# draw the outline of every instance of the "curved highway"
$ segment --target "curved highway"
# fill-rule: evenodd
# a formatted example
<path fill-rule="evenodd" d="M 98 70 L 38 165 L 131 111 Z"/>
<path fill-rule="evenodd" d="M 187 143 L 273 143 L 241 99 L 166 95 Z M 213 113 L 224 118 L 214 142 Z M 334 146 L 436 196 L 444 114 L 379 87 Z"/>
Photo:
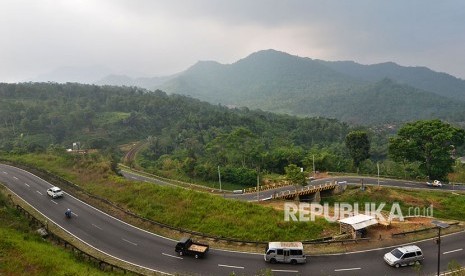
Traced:
<path fill-rule="evenodd" d="M 448 191 L 465 191 L 465 185 L 457 185 L 445 184 L 441 187 L 433 187 L 429 186 L 424 182 L 420 182 L 379 178 L 379 185 L 385 187 L 389 187 L 411 189 L 424 189 Z M 258 193 L 235 194 L 228 192 L 224 193 L 224 197 L 248 201 L 257 201 L 257 196 L 262 200 L 270 199 L 272 195 L 284 191 L 292 191 L 304 189 L 304 187 L 297 188 L 294 186 L 285 186 L 274 189 L 261 191 Z M 349 185 L 361 185 L 362 178 L 364 185 L 374 186 L 378 185 L 378 179 L 373 177 L 356 177 L 350 176 L 348 177 L 336 177 L 321 179 L 317 179 L 309 182 L 309 185 L 318 185 L 333 181 L 344 182 L 344 181 Z M 164 185 L 177 186 L 162 180 L 138 174 L 127 170 L 123 170 L 122 173 L 126 178 L 132 180 L 143 181 L 160 185 Z"/>
<path fill-rule="evenodd" d="M 132 226 L 106 214 L 99 210 L 65 193 L 63 198 L 53 199 L 46 195 L 46 190 L 53 185 L 28 172 L 15 167 L 0 164 L 0 181 L 13 192 L 25 200 L 35 209 L 73 235 L 90 246 L 115 257 L 126 261 L 161 273 L 199 275 L 230 275 L 232 271 L 239 275 L 253 275 L 262 269 L 271 269 L 274 275 L 417 275 L 413 268 L 403 268 L 395 269 L 385 264 L 382 257 L 390 248 L 347 254 L 340 254 L 308 257 L 307 265 L 273 265 L 265 263 L 261 254 L 255 254 L 217 250 L 211 250 L 205 259 L 196 259 L 189 257 L 178 257 L 174 251 L 175 241 L 148 232 Z M 446 272 L 449 261 L 456 260 L 460 265 L 465 266 L 465 232 L 444 237 L 441 246 L 441 270 Z M 421 247 L 425 256 L 422 271 L 422 275 L 432 275 L 436 272 L 437 260 L 437 245 L 430 240 L 415 243 Z M 64 212 L 67 208 L 71 208 L 74 214 L 72 219 L 66 219 Z M 313 252 L 306 252 L 310 256 Z"/>

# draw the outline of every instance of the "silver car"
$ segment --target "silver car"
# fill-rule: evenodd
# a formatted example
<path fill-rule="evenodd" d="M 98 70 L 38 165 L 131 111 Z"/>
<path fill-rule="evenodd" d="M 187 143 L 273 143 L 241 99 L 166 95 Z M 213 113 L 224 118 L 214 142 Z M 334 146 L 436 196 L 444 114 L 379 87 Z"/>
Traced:
<path fill-rule="evenodd" d="M 407 246 L 399 247 L 389 252 L 384 255 L 384 259 L 386 263 L 397 268 L 401 266 L 405 266 L 409 265 L 420 264 L 424 259 L 422 251 L 418 246 L 412 245 Z"/>

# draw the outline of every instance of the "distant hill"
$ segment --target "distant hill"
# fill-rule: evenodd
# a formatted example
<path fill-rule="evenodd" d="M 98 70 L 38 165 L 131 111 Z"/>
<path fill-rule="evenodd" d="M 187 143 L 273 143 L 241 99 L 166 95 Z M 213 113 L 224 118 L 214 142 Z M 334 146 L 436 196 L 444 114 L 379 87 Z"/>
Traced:
<path fill-rule="evenodd" d="M 97 84 L 109 84 L 139 86 L 152 90 L 156 88 L 172 94 L 186 95 L 213 103 L 231 106 L 244 106 L 249 108 L 301 116 L 321 116 L 333 118 L 356 124 L 374 124 L 395 123 L 419 119 L 434 118 L 463 121 L 465 102 L 465 81 L 444 73 L 438 73 L 424 67 L 404 67 L 391 62 L 372 65 L 363 65 L 350 61 L 331 62 L 296 56 L 274 50 L 264 50 L 252 54 L 232 64 L 223 64 L 213 61 L 201 61 L 177 75 L 165 78 L 130 79 L 124 76 L 109 78 Z"/>
<path fill-rule="evenodd" d="M 329 67 L 339 72 L 356 78 L 360 80 L 374 82 L 379 81 L 385 78 L 389 78 L 399 83 L 406 84 L 416 88 L 435 93 L 442 96 L 448 97 L 452 99 L 465 101 L 465 80 L 460 79 L 445 73 L 439 73 L 431 70 L 425 67 L 404 67 L 391 62 L 371 65 L 364 65 L 358 64 L 352 61 L 342 61 L 336 62 L 320 61 L 320 63 Z"/>
<path fill-rule="evenodd" d="M 361 87 L 367 83 L 337 72 L 311 59 L 298 57 L 272 50 L 268 50 L 255 53 L 231 65 L 223 65 L 216 62 L 199 62 L 175 78 L 163 84 L 160 88 L 167 92 L 187 95 L 214 103 L 243 106 L 284 113 L 296 114 L 292 106 L 310 98 L 318 98 L 336 94 L 342 91 L 357 87 Z"/>

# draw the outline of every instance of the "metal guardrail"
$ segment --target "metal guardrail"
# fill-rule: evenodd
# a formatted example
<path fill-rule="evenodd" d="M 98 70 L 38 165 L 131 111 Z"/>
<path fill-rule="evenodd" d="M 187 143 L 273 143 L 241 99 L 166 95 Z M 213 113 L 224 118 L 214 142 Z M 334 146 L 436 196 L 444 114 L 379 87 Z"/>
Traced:
<path fill-rule="evenodd" d="M 416 230 L 402 232 L 396 233 L 392 233 L 391 235 L 392 237 L 403 236 L 410 234 L 421 233 L 419 232 L 424 232 L 432 230 L 437 229 L 437 227 L 427 227 L 429 228 L 425 228 Z M 459 223 L 460 222 L 449 223 L 450 226 L 454 225 L 458 225 Z"/>
<path fill-rule="evenodd" d="M 277 193 L 272 196 L 273 199 L 284 198 L 286 198 L 298 195 L 304 195 L 319 192 L 317 191 L 322 191 L 331 189 L 335 188 L 338 184 L 334 184 L 329 182 L 326 183 L 312 186 L 308 186 L 304 187 L 299 190 L 295 190 L 291 191 L 291 190 L 282 191 Z"/>
<path fill-rule="evenodd" d="M 259 186 L 259 191 L 264 191 L 277 188 L 288 186 L 292 185 L 288 183 L 277 183 L 275 184 L 271 184 Z M 257 187 L 249 187 L 251 188 L 247 188 L 243 189 L 243 193 L 252 193 L 257 192 Z"/>
<path fill-rule="evenodd" d="M 123 168 L 122 171 L 126 171 L 136 173 L 143 176 L 148 177 L 162 181 L 163 181 L 171 185 L 177 186 L 181 188 L 197 188 L 201 190 L 210 191 L 214 191 L 220 193 L 220 192 L 225 193 L 229 193 L 232 191 L 226 190 L 221 190 L 217 188 L 210 187 L 186 182 L 171 179 L 156 175 L 142 171 L 136 170 L 127 166 L 123 164 L 118 164 L 118 166 Z"/>
<path fill-rule="evenodd" d="M 319 241 L 321 240 L 313 241 L 304 241 L 301 243 L 306 244 L 328 244 L 339 243 L 343 244 L 348 243 L 357 243 L 361 241 L 363 242 L 366 241 L 370 241 L 370 238 L 361 238 L 357 239 L 353 239 L 337 240 L 327 240 Z"/>
<path fill-rule="evenodd" d="M 115 264 L 112 264 L 100 258 L 85 252 L 63 238 L 57 235 L 50 230 L 47 221 L 45 224 L 28 211 L 21 206 L 15 203 L 9 194 L 10 202 L 18 212 L 22 214 L 31 222 L 29 226 L 33 226 L 40 227 L 46 230 L 46 234 L 45 238 L 51 239 L 53 241 L 57 244 L 69 250 L 74 254 L 90 263 L 97 265 L 100 270 L 105 271 L 110 271 L 115 272 L 115 269 L 122 272 L 123 274 L 132 273 L 136 275 L 145 275 L 135 271 L 124 268 Z"/>

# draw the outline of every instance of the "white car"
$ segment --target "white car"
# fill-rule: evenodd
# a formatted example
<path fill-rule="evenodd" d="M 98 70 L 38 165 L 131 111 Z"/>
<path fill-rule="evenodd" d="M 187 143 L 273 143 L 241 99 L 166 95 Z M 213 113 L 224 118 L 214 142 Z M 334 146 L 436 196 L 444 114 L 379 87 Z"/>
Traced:
<path fill-rule="evenodd" d="M 60 188 L 56 187 L 52 187 L 52 188 L 47 189 L 47 194 L 53 198 L 61 197 L 63 196 L 63 192 Z"/>
<path fill-rule="evenodd" d="M 442 187 L 442 183 L 438 180 L 434 180 L 433 182 L 427 182 L 427 185 L 435 187 Z"/>

